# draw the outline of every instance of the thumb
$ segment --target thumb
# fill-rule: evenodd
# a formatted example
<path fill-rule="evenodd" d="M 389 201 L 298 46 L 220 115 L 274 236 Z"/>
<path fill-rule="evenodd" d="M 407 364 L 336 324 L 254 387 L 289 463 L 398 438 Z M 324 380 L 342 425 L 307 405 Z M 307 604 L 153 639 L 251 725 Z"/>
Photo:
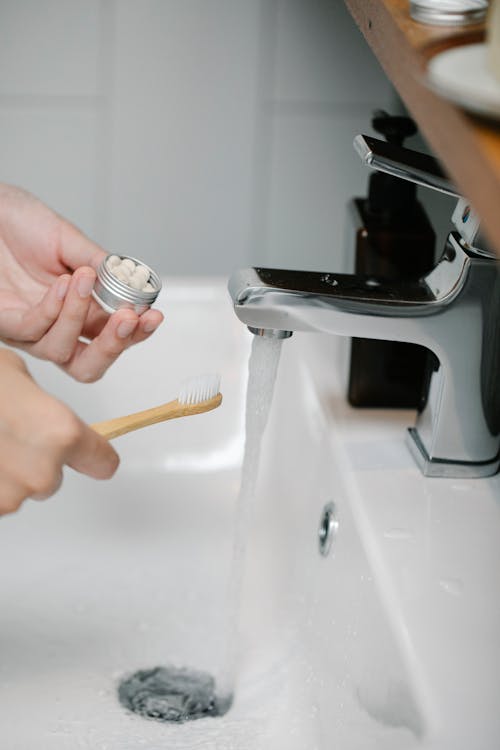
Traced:
<path fill-rule="evenodd" d="M 119 456 L 110 443 L 82 421 L 80 434 L 77 440 L 71 445 L 65 457 L 65 463 L 76 471 L 97 479 L 108 479 L 113 476 L 119 465 Z"/>

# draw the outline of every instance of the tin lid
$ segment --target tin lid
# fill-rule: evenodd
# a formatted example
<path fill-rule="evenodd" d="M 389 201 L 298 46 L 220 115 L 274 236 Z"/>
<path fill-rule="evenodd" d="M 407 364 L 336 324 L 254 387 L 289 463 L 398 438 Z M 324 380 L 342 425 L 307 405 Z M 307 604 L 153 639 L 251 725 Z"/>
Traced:
<path fill-rule="evenodd" d="M 410 14 L 413 19 L 423 23 L 438 25 L 468 25 L 480 22 L 485 18 L 490 0 L 410 0 Z"/>

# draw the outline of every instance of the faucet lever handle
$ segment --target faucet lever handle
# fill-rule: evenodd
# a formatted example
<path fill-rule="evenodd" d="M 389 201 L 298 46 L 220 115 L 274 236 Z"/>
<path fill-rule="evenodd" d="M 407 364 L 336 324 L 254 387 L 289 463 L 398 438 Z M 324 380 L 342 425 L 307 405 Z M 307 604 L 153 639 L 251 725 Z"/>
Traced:
<path fill-rule="evenodd" d="M 353 141 L 354 148 L 365 164 L 375 169 L 414 183 L 460 198 L 461 195 L 441 167 L 439 161 L 432 156 L 365 135 L 357 135 Z"/>
<path fill-rule="evenodd" d="M 462 197 L 441 167 L 440 162 L 432 156 L 391 143 L 365 135 L 356 135 L 353 143 L 355 150 L 366 164 L 379 171 L 458 198 L 458 202 L 451 219 L 453 224 L 462 238 L 468 246 L 474 246 L 480 230 L 480 220 L 466 199 Z M 476 246 L 476 250 L 487 256 L 494 257 L 493 253 L 486 249 L 480 250 Z"/>

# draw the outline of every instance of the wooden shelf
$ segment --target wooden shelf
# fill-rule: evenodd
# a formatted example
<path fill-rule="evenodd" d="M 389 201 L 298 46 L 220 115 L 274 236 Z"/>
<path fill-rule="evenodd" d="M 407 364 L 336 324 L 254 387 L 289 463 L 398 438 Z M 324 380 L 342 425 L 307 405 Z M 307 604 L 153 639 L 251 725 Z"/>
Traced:
<path fill-rule="evenodd" d="M 500 127 L 472 116 L 428 89 L 424 82 L 424 73 L 427 61 L 435 53 L 451 46 L 484 39 L 484 27 L 480 25 L 468 28 L 434 27 L 415 22 L 410 18 L 408 0 L 344 0 L 347 6 L 381 65 L 419 126 L 421 131 L 452 178 L 480 215 L 485 233 L 496 251 L 500 256 Z"/>

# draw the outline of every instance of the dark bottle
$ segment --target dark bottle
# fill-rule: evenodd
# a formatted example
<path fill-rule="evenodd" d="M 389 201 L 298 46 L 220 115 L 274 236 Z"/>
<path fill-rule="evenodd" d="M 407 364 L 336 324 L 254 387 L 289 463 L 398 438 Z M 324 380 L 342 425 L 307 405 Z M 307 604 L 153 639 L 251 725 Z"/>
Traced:
<path fill-rule="evenodd" d="M 349 206 L 355 229 L 355 273 L 394 281 L 418 278 L 433 267 L 435 255 L 435 233 L 423 207 L 417 199 L 417 187 L 414 183 L 380 172 L 374 172 L 370 177 L 367 198 L 353 198 Z M 428 353 L 424 347 L 406 343 L 354 338 L 351 343 L 351 351 L 348 390 L 348 400 L 353 406 L 369 407 L 418 408 L 420 404 Z M 391 116 L 382 111 L 376 111 L 372 120 L 372 127 L 384 136 L 389 143 L 402 145 L 405 138 L 416 133 L 415 123 L 407 117 Z"/>

